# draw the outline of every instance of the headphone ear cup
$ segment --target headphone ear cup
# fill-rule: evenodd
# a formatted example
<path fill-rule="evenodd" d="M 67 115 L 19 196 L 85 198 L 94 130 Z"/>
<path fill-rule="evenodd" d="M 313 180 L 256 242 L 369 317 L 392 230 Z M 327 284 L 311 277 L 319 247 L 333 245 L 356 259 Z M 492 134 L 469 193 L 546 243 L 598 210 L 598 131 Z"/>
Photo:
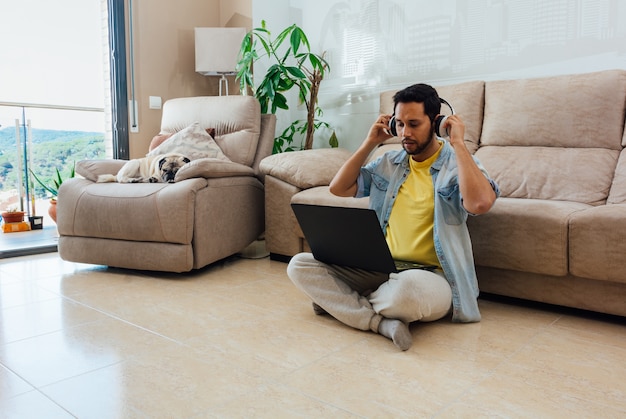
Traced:
<path fill-rule="evenodd" d="M 389 121 L 389 131 L 393 136 L 397 137 L 396 123 L 396 119 L 394 114 Z"/>
<path fill-rule="evenodd" d="M 435 123 L 435 132 L 438 137 L 442 137 L 445 138 L 449 137 L 449 134 L 447 129 L 443 127 L 448 117 L 449 116 L 445 116 L 441 115 L 436 118 Z"/>

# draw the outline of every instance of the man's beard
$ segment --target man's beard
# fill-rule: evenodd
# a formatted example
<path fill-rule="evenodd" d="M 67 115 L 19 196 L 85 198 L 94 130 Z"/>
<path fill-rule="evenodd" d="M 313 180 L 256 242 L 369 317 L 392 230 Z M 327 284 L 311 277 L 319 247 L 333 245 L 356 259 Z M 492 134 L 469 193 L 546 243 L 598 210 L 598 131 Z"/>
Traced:
<path fill-rule="evenodd" d="M 411 151 L 407 150 L 404 144 L 404 139 L 402 145 L 404 150 L 410 155 L 418 155 L 428 148 L 435 139 L 434 132 L 434 127 L 432 127 L 429 134 L 429 140 L 424 143 L 420 146 L 419 142 L 414 142 L 416 146 L 415 150 Z"/>

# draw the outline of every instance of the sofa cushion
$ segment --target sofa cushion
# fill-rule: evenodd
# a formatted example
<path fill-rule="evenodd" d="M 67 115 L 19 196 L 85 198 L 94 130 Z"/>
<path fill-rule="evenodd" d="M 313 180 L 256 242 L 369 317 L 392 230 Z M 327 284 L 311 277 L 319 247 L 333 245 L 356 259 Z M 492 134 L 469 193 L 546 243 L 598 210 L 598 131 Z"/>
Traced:
<path fill-rule="evenodd" d="M 626 148 L 620 154 L 613 178 L 611 187 L 609 195 L 607 201 L 608 204 L 615 204 L 626 203 Z"/>
<path fill-rule="evenodd" d="M 359 198 L 349 197 L 342 197 L 334 195 L 330 192 L 328 186 L 321 186 L 304 190 L 294 195 L 291 200 L 291 203 L 309 204 L 318 205 L 344 207 L 368 208 L 369 201 L 368 197 Z"/>
<path fill-rule="evenodd" d="M 477 155 L 502 189 L 502 196 L 574 201 L 594 205 L 604 204 L 607 199 L 621 147 L 626 103 L 626 70 L 611 70 L 593 73 L 529 79 L 490 81 L 485 84 L 485 106 L 481 145 Z"/>
<path fill-rule="evenodd" d="M 573 214 L 593 207 L 580 203 L 532 199 L 498 198 L 490 211 L 482 215 L 468 218 L 468 225 L 472 241 L 476 265 L 504 269 L 558 276 L 567 275 L 569 266 L 568 251 L 568 229 L 569 221 Z"/>
<path fill-rule="evenodd" d="M 213 158 L 226 161 L 231 161 L 224 154 L 215 141 L 198 122 L 194 123 L 171 136 L 147 153 L 147 156 L 155 156 L 168 153 L 178 153 L 187 157 L 191 160 L 196 160 L 202 158 Z"/>
<path fill-rule="evenodd" d="M 161 125 L 161 133 L 172 133 L 177 132 L 197 121 L 202 128 L 215 128 L 215 141 L 226 156 L 234 162 L 252 167 L 257 150 L 260 131 L 261 114 L 258 100 L 250 96 L 238 96 L 218 97 L 207 96 L 171 99 L 164 103 Z"/>
<path fill-rule="evenodd" d="M 500 187 L 502 197 L 571 201 L 594 205 L 604 204 L 609 194 L 614 171 L 619 153 L 614 150 L 599 148 L 571 148 L 530 146 L 526 147 L 516 146 L 483 146 L 475 154 Z"/>
<path fill-rule="evenodd" d="M 523 146 L 595 148 L 603 148 L 621 151 L 626 105 L 626 70 L 610 70 L 600 72 L 530 79 L 487 81 L 485 87 L 485 105 L 481 144 L 487 146 Z"/>
<path fill-rule="evenodd" d="M 471 81 L 452 85 L 434 86 L 439 96 L 447 101 L 453 106 L 455 113 L 461 116 L 465 124 L 465 143 L 472 154 L 478 149 L 483 120 L 484 96 L 484 88 L 485 82 L 481 81 Z M 390 90 L 381 93 L 380 98 L 380 113 L 393 114 L 393 96 L 398 90 Z M 442 113 L 449 113 L 445 104 L 442 108 Z M 399 142 L 399 139 L 395 138 L 386 143 Z"/>
<path fill-rule="evenodd" d="M 572 274 L 581 277 L 626 283 L 626 242 L 623 235 L 626 230 L 626 204 L 609 205 L 592 208 L 572 214 L 570 222 L 570 269 Z"/>
<path fill-rule="evenodd" d="M 330 149 L 317 149 L 298 151 L 276 154 L 267 157 L 260 162 L 260 170 L 266 175 L 272 176 L 289 183 L 302 189 L 306 189 L 317 186 L 328 185 L 336 173 L 352 153 L 347 150 L 339 148 L 334 148 Z"/>

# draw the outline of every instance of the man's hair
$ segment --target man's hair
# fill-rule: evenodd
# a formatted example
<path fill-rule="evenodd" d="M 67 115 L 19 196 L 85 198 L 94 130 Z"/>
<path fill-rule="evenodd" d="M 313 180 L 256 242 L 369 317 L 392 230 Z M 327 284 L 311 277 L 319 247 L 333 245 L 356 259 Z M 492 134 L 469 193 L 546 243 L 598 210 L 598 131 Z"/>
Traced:
<path fill-rule="evenodd" d="M 426 84 L 421 83 L 419 84 L 415 84 L 405 88 L 395 93 L 393 97 L 394 103 L 394 113 L 398 103 L 406 103 L 415 102 L 424 104 L 424 113 L 430 118 L 431 122 L 435 120 L 436 116 L 440 114 L 441 108 L 441 101 L 435 89 L 431 86 Z"/>

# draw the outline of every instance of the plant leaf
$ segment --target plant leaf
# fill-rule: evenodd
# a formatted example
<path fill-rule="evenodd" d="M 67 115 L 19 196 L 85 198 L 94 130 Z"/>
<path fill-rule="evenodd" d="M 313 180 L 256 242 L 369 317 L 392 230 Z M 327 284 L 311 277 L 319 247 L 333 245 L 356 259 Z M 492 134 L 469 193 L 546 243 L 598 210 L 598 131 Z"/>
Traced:
<path fill-rule="evenodd" d="M 329 145 L 333 148 L 337 148 L 339 145 L 338 139 L 334 130 L 333 131 L 329 140 Z"/>
<path fill-rule="evenodd" d="M 293 31 L 296 26 L 295 24 L 293 25 L 288 27 L 283 30 L 277 37 L 275 41 L 275 46 L 277 50 L 283 42 L 285 38 Z"/>
<path fill-rule="evenodd" d="M 285 69 L 287 72 L 297 78 L 306 78 L 306 76 L 305 74 L 300 68 L 291 66 L 286 66 Z"/>
<path fill-rule="evenodd" d="M 289 109 L 288 106 L 287 101 L 285 96 L 280 93 L 276 93 L 273 103 L 278 108 L 285 109 L 285 110 Z"/>
<path fill-rule="evenodd" d="M 295 27 L 291 34 L 290 39 L 291 48 L 293 52 L 295 56 L 298 52 L 299 47 L 302 41 L 301 34 L 301 30 L 295 29 Z"/>
<path fill-rule="evenodd" d="M 293 31 L 298 33 L 298 37 L 301 43 L 306 47 L 307 51 L 310 51 L 310 45 L 307 37 L 305 33 L 301 28 L 296 26 Z"/>

